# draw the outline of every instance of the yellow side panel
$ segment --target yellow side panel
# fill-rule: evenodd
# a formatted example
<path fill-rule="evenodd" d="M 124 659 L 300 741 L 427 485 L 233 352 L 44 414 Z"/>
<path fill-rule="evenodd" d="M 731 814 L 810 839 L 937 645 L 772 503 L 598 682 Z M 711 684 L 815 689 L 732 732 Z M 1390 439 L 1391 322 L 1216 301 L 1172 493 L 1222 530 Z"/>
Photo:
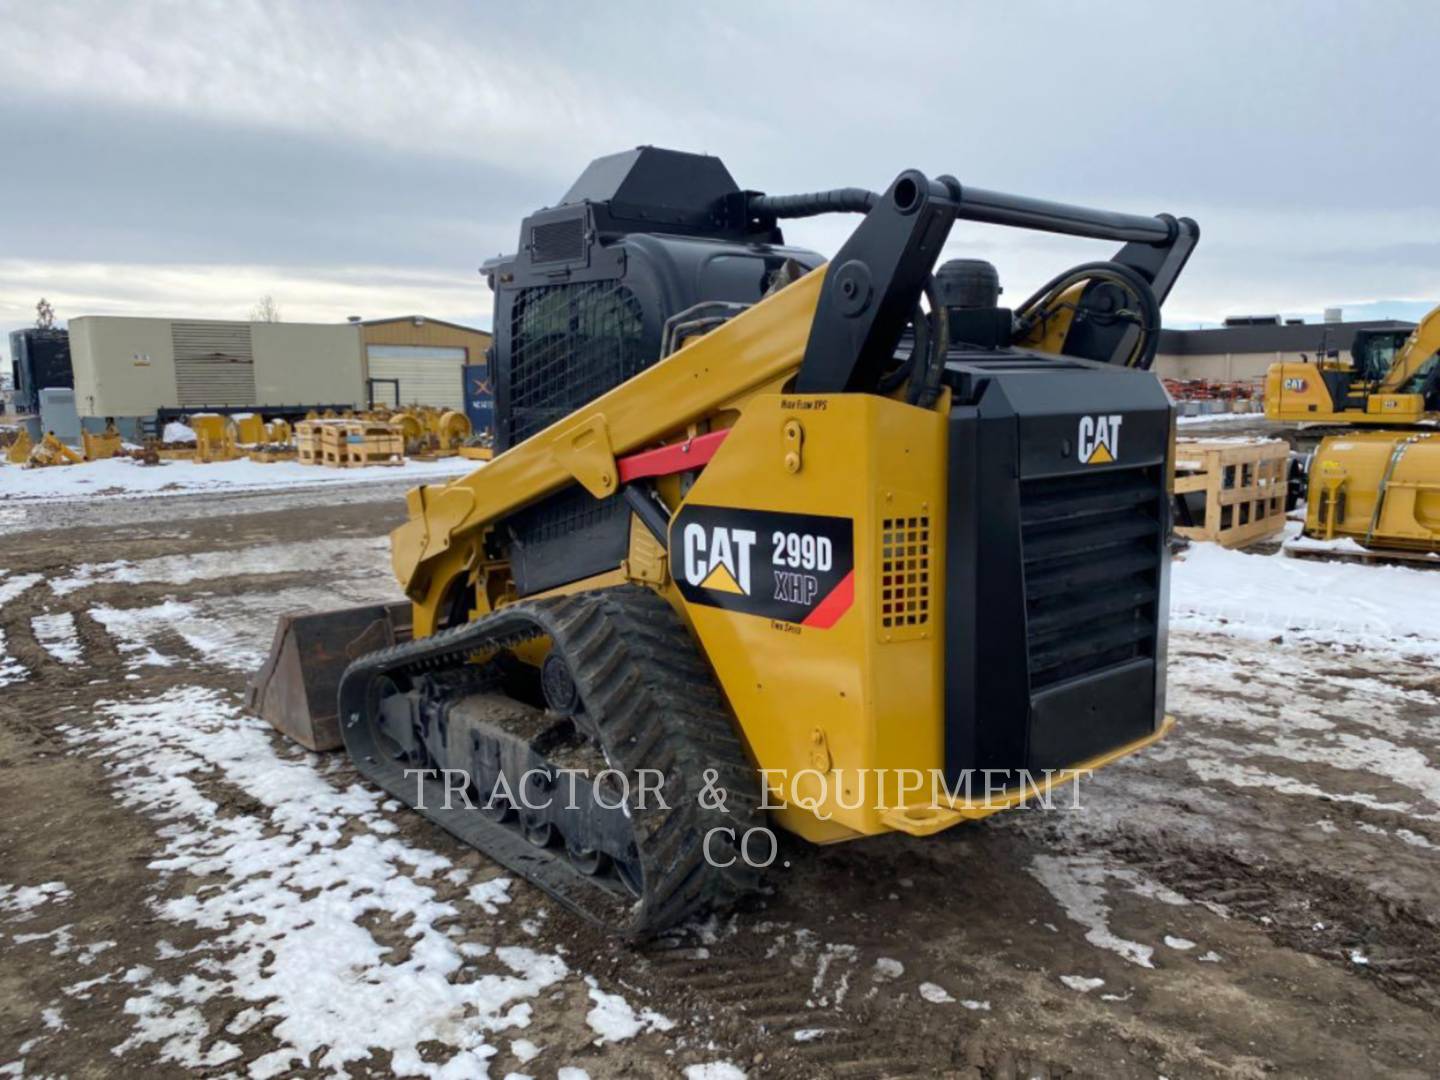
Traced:
<path fill-rule="evenodd" d="M 1302 422 L 1316 422 L 1333 418 L 1331 398 L 1320 371 L 1315 365 L 1303 363 L 1277 363 L 1270 366 L 1267 371 L 1264 398 L 1265 416 L 1271 420 Z"/>
<path fill-rule="evenodd" d="M 1417 394 L 1373 394 L 1366 400 L 1366 414 L 1377 421 L 1388 423 L 1409 423 L 1420 419 L 1424 411 L 1424 396 Z"/>
<path fill-rule="evenodd" d="M 1386 431 L 1349 433 L 1324 439 L 1316 451 L 1311 466 L 1305 534 L 1318 539 L 1348 538 L 1379 548 L 1390 548 L 1417 551 L 1440 551 L 1440 433 Z"/>
<path fill-rule="evenodd" d="M 877 770 L 940 768 L 943 756 L 943 649 L 946 410 L 926 410 L 871 395 L 762 395 L 751 400 L 724 444 L 678 508 L 671 536 L 671 572 L 677 580 L 691 573 L 691 600 L 674 588 L 669 595 L 691 623 L 716 673 L 767 785 L 790 800 L 821 799 L 813 815 L 794 807 L 778 812 L 779 824 L 817 841 L 885 831 L 878 807 L 896 803 L 896 776 L 885 776 L 877 792 Z M 852 599 L 828 628 L 732 608 L 736 603 L 787 611 L 788 596 L 806 589 L 806 573 L 766 575 L 787 559 L 785 519 L 746 511 L 845 519 L 853 544 Z M 746 524 L 744 551 L 764 569 L 753 573 L 749 562 L 716 556 L 727 512 L 730 520 Z M 827 618 L 841 607 L 828 592 L 818 599 Z M 684 536 L 686 520 L 704 520 L 696 537 Z M 840 549 L 844 524 L 827 526 Z M 793 429 L 802 428 L 797 467 Z M 787 597 L 752 595 L 764 586 Z M 791 552 L 810 549 L 797 541 Z"/>
<path fill-rule="evenodd" d="M 1369 424 L 1404 424 L 1416 422 L 1424 417 L 1424 398 L 1415 394 L 1371 394 L 1362 408 L 1335 408 L 1318 366 L 1297 361 L 1271 364 L 1267 371 L 1264 398 L 1265 416 L 1270 420 L 1288 422 Z"/>

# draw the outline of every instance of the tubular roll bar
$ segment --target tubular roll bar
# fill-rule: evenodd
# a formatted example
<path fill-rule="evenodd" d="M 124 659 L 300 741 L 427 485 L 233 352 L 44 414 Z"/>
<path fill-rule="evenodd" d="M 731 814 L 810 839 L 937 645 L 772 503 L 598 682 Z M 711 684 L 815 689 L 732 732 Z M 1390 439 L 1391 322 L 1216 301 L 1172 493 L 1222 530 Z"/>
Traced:
<path fill-rule="evenodd" d="M 972 187 L 960 187 L 956 217 L 967 220 L 1114 241 L 1160 244 L 1172 241 L 1179 229 L 1176 220 L 1166 215 L 1150 217 L 1078 206 Z"/>
<path fill-rule="evenodd" d="M 1173 241 L 1179 226 L 1167 215 L 1150 217 L 1078 206 L 963 185 L 948 176 L 937 179 L 944 189 L 933 193 L 954 203 L 954 216 L 959 219 L 1113 241 L 1159 244 Z M 835 213 L 868 213 L 880 199 L 880 195 L 862 188 L 851 187 L 794 195 L 749 195 L 748 213 L 761 218 L 799 218 Z"/>
<path fill-rule="evenodd" d="M 864 210 L 864 218 L 830 263 L 795 386 L 799 393 L 873 392 L 895 351 L 955 220 L 960 219 L 1121 242 L 1125 245 L 1110 260 L 1140 275 L 1152 288 L 1157 302 L 1163 302 L 1199 238 L 1195 222 L 1166 214 L 1148 217 L 1076 206 L 962 186 L 953 176 L 931 179 L 916 170 L 906 170 L 880 195 L 853 188 L 795 196 L 749 196 L 748 209 L 758 218 Z M 1066 339 L 1065 354 L 1114 363 L 1129 328 L 1096 328 L 1084 319 Z M 1082 312 L 1091 301 L 1089 290 L 1079 301 Z"/>

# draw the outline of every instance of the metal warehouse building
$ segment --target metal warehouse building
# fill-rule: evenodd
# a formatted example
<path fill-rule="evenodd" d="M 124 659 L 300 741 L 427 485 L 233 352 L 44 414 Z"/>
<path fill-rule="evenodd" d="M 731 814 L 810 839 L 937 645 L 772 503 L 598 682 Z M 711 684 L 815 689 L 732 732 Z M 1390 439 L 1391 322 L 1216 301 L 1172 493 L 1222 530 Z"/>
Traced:
<path fill-rule="evenodd" d="M 1279 361 L 1293 362 L 1335 350 L 1347 357 L 1358 329 L 1413 329 L 1414 323 L 1392 320 L 1350 321 L 1333 320 L 1321 323 L 1283 322 L 1279 316 L 1234 318 L 1216 329 L 1162 331 L 1154 370 L 1163 377 L 1179 379 L 1204 379 L 1227 382 L 1263 379 L 1270 365 Z"/>
<path fill-rule="evenodd" d="M 196 411 L 301 413 L 310 408 L 427 404 L 463 409 L 466 402 L 466 370 L 483 364 L 491 336 L 481 331 L 420 316 L 331 324 L 86 316 L 68 321 L 76 410 L 86 427 L 98 427 L 113 417 L 128 436 L 136 437 L 149 419 Z"/>
<path fill-rule="evenodd" d="M 409 316 L 360 322 L 367 375 L 367 398 L 376 405 L 404 406 L 418 403 L 463 411 L 466 403 L 465 368 L 484 364 L 491 334 L 449 322 L 417 316 Z"/>

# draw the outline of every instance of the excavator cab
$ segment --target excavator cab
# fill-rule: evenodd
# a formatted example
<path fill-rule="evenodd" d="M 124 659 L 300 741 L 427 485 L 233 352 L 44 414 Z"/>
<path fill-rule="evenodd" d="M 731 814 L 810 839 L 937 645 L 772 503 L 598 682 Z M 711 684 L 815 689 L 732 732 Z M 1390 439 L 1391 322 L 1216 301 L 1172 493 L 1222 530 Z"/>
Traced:
<path fill-rule="evenodd" d="M 1353 372 L 1356 379 L 1367 384 L 1379 384 L 1390 371 L 1394 363 L 1396 355 L 1403 347 L 1410 334 L 1408 330 L 1387 330 L 1357 329 L 1351 350 Z"/>

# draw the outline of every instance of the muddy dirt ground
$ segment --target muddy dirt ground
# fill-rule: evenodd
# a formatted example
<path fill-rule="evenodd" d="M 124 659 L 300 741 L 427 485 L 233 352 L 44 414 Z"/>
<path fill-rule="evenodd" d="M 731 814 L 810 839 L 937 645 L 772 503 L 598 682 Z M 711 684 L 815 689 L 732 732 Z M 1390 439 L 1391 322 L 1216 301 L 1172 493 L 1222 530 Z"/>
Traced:
<path fill-rule="evenodd" d="M 1082 786 L 1081 809 L 1021 810 L 920 841 L 896 836 L 820 850 L 789 844 L 764 896 L 739 913 L 637 949 L 615 945 L 400 806 L 367 793 L 345 761 L 299 752 L 238 711 L 246 673 L 265 652 L 277 612 L 394 597 L 384 536 L 402 513 L 397 487 L 299 496 L 189 497 L 36 508 L 0 541 L 0 967 L 0 1076 L 428 1074 L 557 1076 L 696 1077 L 1092 1077 L 1437 1076 L 1440 1066 L 1440 673 L 1420 662 L 1212 634 L 1171 636 L 1171 738 Z"/>

